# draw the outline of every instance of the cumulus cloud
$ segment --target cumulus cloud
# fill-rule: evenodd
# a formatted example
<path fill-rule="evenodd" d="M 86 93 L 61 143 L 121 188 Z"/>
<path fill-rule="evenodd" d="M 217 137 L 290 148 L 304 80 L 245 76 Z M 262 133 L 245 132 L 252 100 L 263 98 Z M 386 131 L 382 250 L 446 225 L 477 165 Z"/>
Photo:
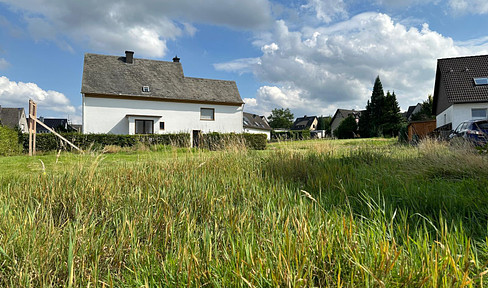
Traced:
<path fill-rule="evenodd" d="M 106 51 L 111 53 L 120 52 L 121 47 L 137 51 L 140 55 L 152 57 L 163 57 L 167 51 L 166 42 L 182 35 L 193 35 L 197 29 L 190 23 L 204 23 L 225 26 L 238 29 L 252 29 L 263 28 L 272 23 L 271 10 L 268 0 L 229 1 L 225 0 L 213 0 L 205 1 L 183 0 L 178 1 L 166 0 L 162 1 L 142 0 L 135 2 L 127 0 L 112 0 L 100 1 L 96 0 L 76 1 L 54 0 L 50 1 L 28 0 L 0 0 L 9 5 L 10 9 L 22 12 L 29 32 L 37 40 L 47 39 L 55 42 L 64 49 L 72 49 L 65 40 L 77 41 L 87 45 L 93 49 Z"/>
<path fill-rule="evenodd" d="M 375 77 L 379 75 L 386 90 L 394 90 L 403 109 L 410 105 L 423 101 L 433 90 L 436 62 L 438 58 L 488 53 L 488 44 L 477 41 L 464 45 L 429 29 L 426 24 L 419 28 L 406 26 L 396 22 L 386 14 L 370 12 L 357 15 L 348 20 L 327 26 L 313 27 L 306 27 L 298 31 L 290 30 L 285 21 L 277 21 L 271 38 L 256 43 L 266 43 L 261 46 L 263 52 L 258 65 L 252 65 L 253 72 L 257 79 L 265 83 L 274 83 L 279 85 L 261 87 L 256 95 L 256 107 L 261 105 L 267 109 L 275 107 L 290 107 L 299 114 L 333 114 L 336 107 L 362 109 L 370 97 Z"/>
<path fill-rule="evenodd" d="M 33 99 L 38 105 L 38 115 L 48 115 L 53 113 L 58 115 L 60 114 L 66 116 L 66 113 L 73 114 L 77 113 L 75 107 L 71 105 L 70 100 L 63 94 L 59 92 L 50 90 L 43 90 L 34 83 L 27 83 L 11 81 L 6 76 L 0 76 L 0 102 L 3 107 L 23 107 L 27 109 L 29 99 Z"/>

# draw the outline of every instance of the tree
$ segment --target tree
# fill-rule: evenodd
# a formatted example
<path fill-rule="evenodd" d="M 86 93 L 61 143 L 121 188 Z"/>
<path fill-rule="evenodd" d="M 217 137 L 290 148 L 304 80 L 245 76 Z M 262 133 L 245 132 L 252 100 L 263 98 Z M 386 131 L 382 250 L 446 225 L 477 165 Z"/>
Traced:
<path fill-rule="evenodd" d="M 320 116 L 319 118 L 318 116 L 318 121 L 317 130 L 325 130 L 328 135 L 330 132 L 331 116 Z"/>
<path fill-rule="evenodd" d="M 348 139 L 353 138 L 355 137 L 357 132 L 358 132 L 358 126 L 355 118 L 351 115 L 350 114 L 347 118 L 342 121 L 338 127 L 334 132 L 334 134 L 337 138 L 342 139 Z"/>
<path fill-rule="evenodd" d="M 268 120 L 270 127 L 275 128 L 282 128 L 287 129 L 291 128 L 292 124 L 293 124 L 294 116 L 291 112 L 289 108 L 283 109 L 285 108 L 276 108 L 271 111 L 271 115 L 269 117 L 268 115 Z"/>
<path fill-rule="evenodd" d="M 367 102 L 366 110 L 361 115 L 359 122 L 359 132 L 362 137 L 376 137 L 384 135 L 392 136 L 396 136 L 400 128 L 401 122 L 400 108 L 399 108 L 395 93 L 391 94 L 388 90 L 387 96 L 385 96 L 379 76 L 377 76 L 374 85 L 371 100 Z"/>
<path fill-rule="evenodd" d="M 421 110 L 418 112 L 412 115 L 411 119 L 412 121 L 429 120 L 435 119 L 435 115 L 432 114 L 433 100 L 432 95 L 428 95 L 428 98 L 421 105 Z"/>
<path fill-rule="evenodd" d="M 391 95 L 389 91 L 388 91 L 386 96 L 384 100 L 384 104 L 380 128 L 384 136 L 393 136 L 391 137 L 397 136 L 401 126 L 402 121 L 402 117 L 400 113 L 400 110 L 396 96 L 394 91 Z"/>

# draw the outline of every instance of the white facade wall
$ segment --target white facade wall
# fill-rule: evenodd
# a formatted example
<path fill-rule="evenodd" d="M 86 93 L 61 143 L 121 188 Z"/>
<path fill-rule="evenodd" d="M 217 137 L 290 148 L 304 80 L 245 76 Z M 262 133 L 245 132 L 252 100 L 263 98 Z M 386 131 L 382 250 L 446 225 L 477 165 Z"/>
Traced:
<path fill-rule="evenodd" d="M 266 130 L 262 130 L 250 128 L 244 128 L 244 132 L 246 133 L 257 134 L 266 134 L 268 142 L 271 138 L 271 131 Z"/>
<path fill-rule="evenodd" d="M 243 131 L 242 119 L 243 119 L 242 105 L 237 105 L 233 106 L 227 105 L 205 104 L 171 102 L 104 98 L 92 97 L 83 95 L 83 133 L 135 134 L 135 120 L 154 120 L 154 125 L 153 130 L 155 134 L 174 133 L 183 132 L 190 133 L 194 130 L 199 130 L 204 133 L 213 132 L 227 133 L 231 132 L 242 133 Z M 213 108 L 215 112 L 214 115 L 214 120 L 200 120 L 200 108 Z M 160 122 L 164 122 L 164 130 L 160 130 Z"/>
<path fill-rule="evenodd" d="M 488 109 L 488 103 L 465 103 L 461 104 L 454 104 L 436 116 L 436 128 L 452 122 L 452 129 L 454 129 L 462 122 L 467 120 L 478 119 L 480 118 L 473 118 L 471 109 Z"/>

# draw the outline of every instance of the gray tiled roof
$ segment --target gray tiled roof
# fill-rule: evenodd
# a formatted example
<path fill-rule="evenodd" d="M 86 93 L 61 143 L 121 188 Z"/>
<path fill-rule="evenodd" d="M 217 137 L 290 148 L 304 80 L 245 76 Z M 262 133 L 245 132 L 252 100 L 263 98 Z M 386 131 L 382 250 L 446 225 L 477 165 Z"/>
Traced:
<path fill-rule="evenodd" d="M 240 96 L 235 81 L 229 81 L 185 77 L 180 63 L 135 58 L 132 64 L 126 63 L 124 57 L 102 55 L 86 53 L 85 57 L 81 92 L 85 94 L 93 94 L 138 97 L 147 99 L 151 98 L 172 101 L 211 102 L 229 104 L 243 104 Z M 142 92 L 142 86 L 149 86 L 150 92 Z"/>
<path fill-rule="evenodd" d="M 353 115 L 356 119 L 359 118 L 364 110 L 355 110 L 341 109 L 337 109 L 335 114 L 334 115 L 331 120 L 331 124 L 339 115 L 340 114 L 344 120 L 346 118 L 350 115 Z"/>
<path fill-rule="evenodd" d="M 488 55 L 484 55 L 480 56 L 475 56 L 439 59 L 438 68 L 441 74 L 447 97 L 448 102 L 453 103 L 483 102 L 488 101 L 488 85 L 475 86 L 473 78 L 484 77 L 488 77 Z"/>
<path fill-rule="evenodd" d="M 0 120 L 1 124 L 12 128 L 19 125 L 19 122 L 22 116 L 22 112 L 24 108 L 1 108 L 0 111 Z"/>
<path fill-rule="evenodd" d="M 272 130 L 268 123 L 263 117 L 258 115 L 245 112 L 243 112 L 243 127 L 248 128 L 258 129 L 265 130 Z"/>

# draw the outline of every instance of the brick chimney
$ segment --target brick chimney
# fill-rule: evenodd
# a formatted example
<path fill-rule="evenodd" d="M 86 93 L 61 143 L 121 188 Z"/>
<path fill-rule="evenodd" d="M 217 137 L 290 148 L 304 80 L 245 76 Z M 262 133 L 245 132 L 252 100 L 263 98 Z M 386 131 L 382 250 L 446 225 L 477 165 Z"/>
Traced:
<path fill-rule="evenodd" d="M 132 51 L 125 51 L 126 57 L 126 63 L 131 64 L 133 63 L 133 58 L 134 52 Z"/>
<path fill-rule="evenodd" d="M 173 58 L 173 62 L 175 63 L 179 63 L 180 62 L 180 58 L 177 57 L 177 55 Z"/>

